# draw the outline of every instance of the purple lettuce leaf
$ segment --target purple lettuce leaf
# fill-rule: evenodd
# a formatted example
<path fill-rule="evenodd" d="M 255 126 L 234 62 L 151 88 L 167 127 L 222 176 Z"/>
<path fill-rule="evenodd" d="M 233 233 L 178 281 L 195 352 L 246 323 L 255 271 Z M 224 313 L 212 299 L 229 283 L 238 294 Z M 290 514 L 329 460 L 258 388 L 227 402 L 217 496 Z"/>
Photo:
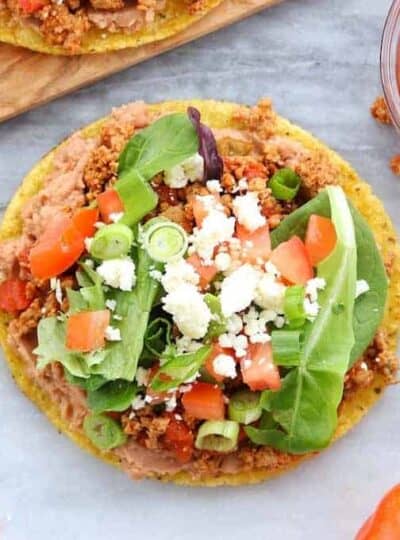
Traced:
<path fill-rule="evenodd" d="M 187 113 L 195 128 L 199 139 L 199 154 L 204 158 L 204 172 L 203 181 L 214 179 L 219 180 L 221 179 L 223 171 L 223 162 L 218 152 L 215 138 L 210 128 L 200 122 L 201 114 L 195 107 L 188 107 Z"/>

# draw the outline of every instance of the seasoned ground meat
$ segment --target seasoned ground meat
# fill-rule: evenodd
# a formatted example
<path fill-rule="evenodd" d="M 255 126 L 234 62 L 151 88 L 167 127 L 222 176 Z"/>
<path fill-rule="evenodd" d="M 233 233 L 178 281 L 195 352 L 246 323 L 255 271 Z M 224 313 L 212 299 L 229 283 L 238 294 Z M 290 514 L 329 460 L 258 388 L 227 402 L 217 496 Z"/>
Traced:
<path fill-rule="evenodd" d="M 392 124 L 392 122 L 389 111 L 387 105 L 383 96 L 378 96 L 370 108 L 371 115 L 379 122 L 383 124 Z"/>
<path fill-rule="evenodd" d="M 112 10 L 110 11 L 117 10 L 123 8 L 125 4 L 123 0 L 90 0 L 90 3 L 94 9 L 105 10 Z"/>
<path fill-rule="evenodd" d="M 81 44 L 82 38 L 88 31 L 91 26 L 85 11 L 81 9 L 75 12 L 71 12 L 65 4 L 51 4 L 42 9 L 38 15 L 40 23 L 39 28 L 45 39 L 48 43 L 58 46 L 62 46 L 72 52 L 78 52 Z"/>

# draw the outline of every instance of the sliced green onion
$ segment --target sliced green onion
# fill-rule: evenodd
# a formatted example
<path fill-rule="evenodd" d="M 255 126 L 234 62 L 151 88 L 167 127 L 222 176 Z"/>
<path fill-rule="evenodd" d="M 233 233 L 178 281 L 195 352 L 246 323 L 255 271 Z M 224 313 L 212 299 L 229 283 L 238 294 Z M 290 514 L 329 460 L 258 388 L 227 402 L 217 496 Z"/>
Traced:
<path fill-rule="evenodd" d="M 305 289 L 304 286 L 298 285 L 287 287 L 285 292 L 284 303 L 284 313 L 287 320 L 291 328 L 300 328 L 305 324 L 306 320 L 306 314 L 304 308 Z"/>
<path fill-rule="evenodd" d="M 143 242 L 144 247 L 153 260 L 164 263 L 171 261 L 181 256 L 187 251 L 188 239 L 186 231 L 179 225 L 169 220 L 156 218 L 146 225 Z"/>
<path fill-rule="evenodd" d="M 218 337 L 226 331 L 226 320 L 222 312 L 221 304 L 220 299 L 216 296 L 210 293 L 206 293 L 204 296 L 204 300 L 211 312 L 213 317 L 209 325 L 207 333 L 207 338 L 212 339 Z"/>
<path fill-rule="evenodd" d="M 260 406 L 260 394 L 257 392 L 253 392 L 244 390 L 236 392 L 230 399 L 228 409 L 229 417 L 230 419 L 246 425 L 256 421 L 262 416 L 262 410 Z"/>
<path fill-rule="evenodd" d="M 132 226 L 140 222 L 142 218 L 152 211 L 158 205 L 158 196 L 147 181 L 136 171 L 133 170 L 128 173 L 124 174 L 122 178 L 118 180 L 114 186 L 123 202 L 124 208 L 124 214 L 119 222 L 127 225 Z"/>
<path fill-rule="evenodd" d="M 89 250 L 92 256 L 97 259 L 104 260 L 117 258 L 127 254 L 130 251 L 134 238 L 132 230 L 127 226 L 119 223 L 115 223 L 103 227 L 97 231 L 91 243 Z"/>
<path fill-rule="evenodd" d="M 296 195 L 299 190 L 301 182 L 301 178 L 290 168 L 282 168 L 275 173 L 270 180 L 268 186 L 271 190 L 272 194 L 275 198 L 280 200 L 291 201 Z"/>
<path fill-rule="evenodd" d="M 120 446 L 126 442 L 127 437 L 118 422 L 106 415 L 93 413 L 86 416 L 83 425 L 84 431 L 87 436 L 95 446 L 102 450 L 108 450 Z"/>
<path fill-rule="evenodd" d="M 219 452 L 230 452 L 236 449 L 238 441 L 239 431 L 239 426 L 238 422 L 228 420 L 214 421 L 210 420 L 205 422 L 200 426 L 195 443 L 197 449 L 214 451 Z"/>
<path fill-rule="evenodd" d="M 281 366 L 295 366 L 299 365 L 300 357 L 300 350 L 301 346 L 300 339 L 301 333 L 296 330 L 276 330 L 271 333 L 273 359 L 275 364 Z"/>
<path fill-rule="evenodd" d="M 203 346 L 195 352 L 173 356 L 167 359 L 162 365 L 151 382 L 151 388 L 156 391 L 166 391 L 175 388 L 194 377 L 197 373 L 202 365 L 210 354 L 211 350 L 211 346 Z"/>

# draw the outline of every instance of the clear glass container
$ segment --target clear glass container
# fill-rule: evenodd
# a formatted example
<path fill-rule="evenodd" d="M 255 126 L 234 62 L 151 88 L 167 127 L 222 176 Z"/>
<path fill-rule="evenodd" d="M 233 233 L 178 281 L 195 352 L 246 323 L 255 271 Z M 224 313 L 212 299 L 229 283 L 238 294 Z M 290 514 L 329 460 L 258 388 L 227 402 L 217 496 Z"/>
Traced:
<path fill-rule="evenodd" d="M 382 38 L 380 62 L 382 83 L 386 102 L 388 106 L 394 125 L 400 132 L 400 93 L 399 89 L 400 75 L 400 60 L 399 56 L 400 46 L 400 0 L 394 0 L 388 14 L 385 25 Z"/>

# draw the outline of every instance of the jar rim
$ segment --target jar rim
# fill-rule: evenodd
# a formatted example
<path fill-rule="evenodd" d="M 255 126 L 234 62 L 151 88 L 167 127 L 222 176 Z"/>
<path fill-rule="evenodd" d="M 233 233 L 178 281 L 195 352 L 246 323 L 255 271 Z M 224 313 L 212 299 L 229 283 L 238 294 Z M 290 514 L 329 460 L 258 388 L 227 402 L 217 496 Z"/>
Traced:
<path fill-rule="evenodd" d="M 400 98 L 399 81 L 397 71 L 400 66 L 399 61 L 400 33 L 400 0 L 393 0 L 390 10 L 386 19 L 382 36 L 380 56 L 380 68 L 382 85 L 386 103 L 388 107 L 391 118 L 396 128 L 400 131 Z"/>

